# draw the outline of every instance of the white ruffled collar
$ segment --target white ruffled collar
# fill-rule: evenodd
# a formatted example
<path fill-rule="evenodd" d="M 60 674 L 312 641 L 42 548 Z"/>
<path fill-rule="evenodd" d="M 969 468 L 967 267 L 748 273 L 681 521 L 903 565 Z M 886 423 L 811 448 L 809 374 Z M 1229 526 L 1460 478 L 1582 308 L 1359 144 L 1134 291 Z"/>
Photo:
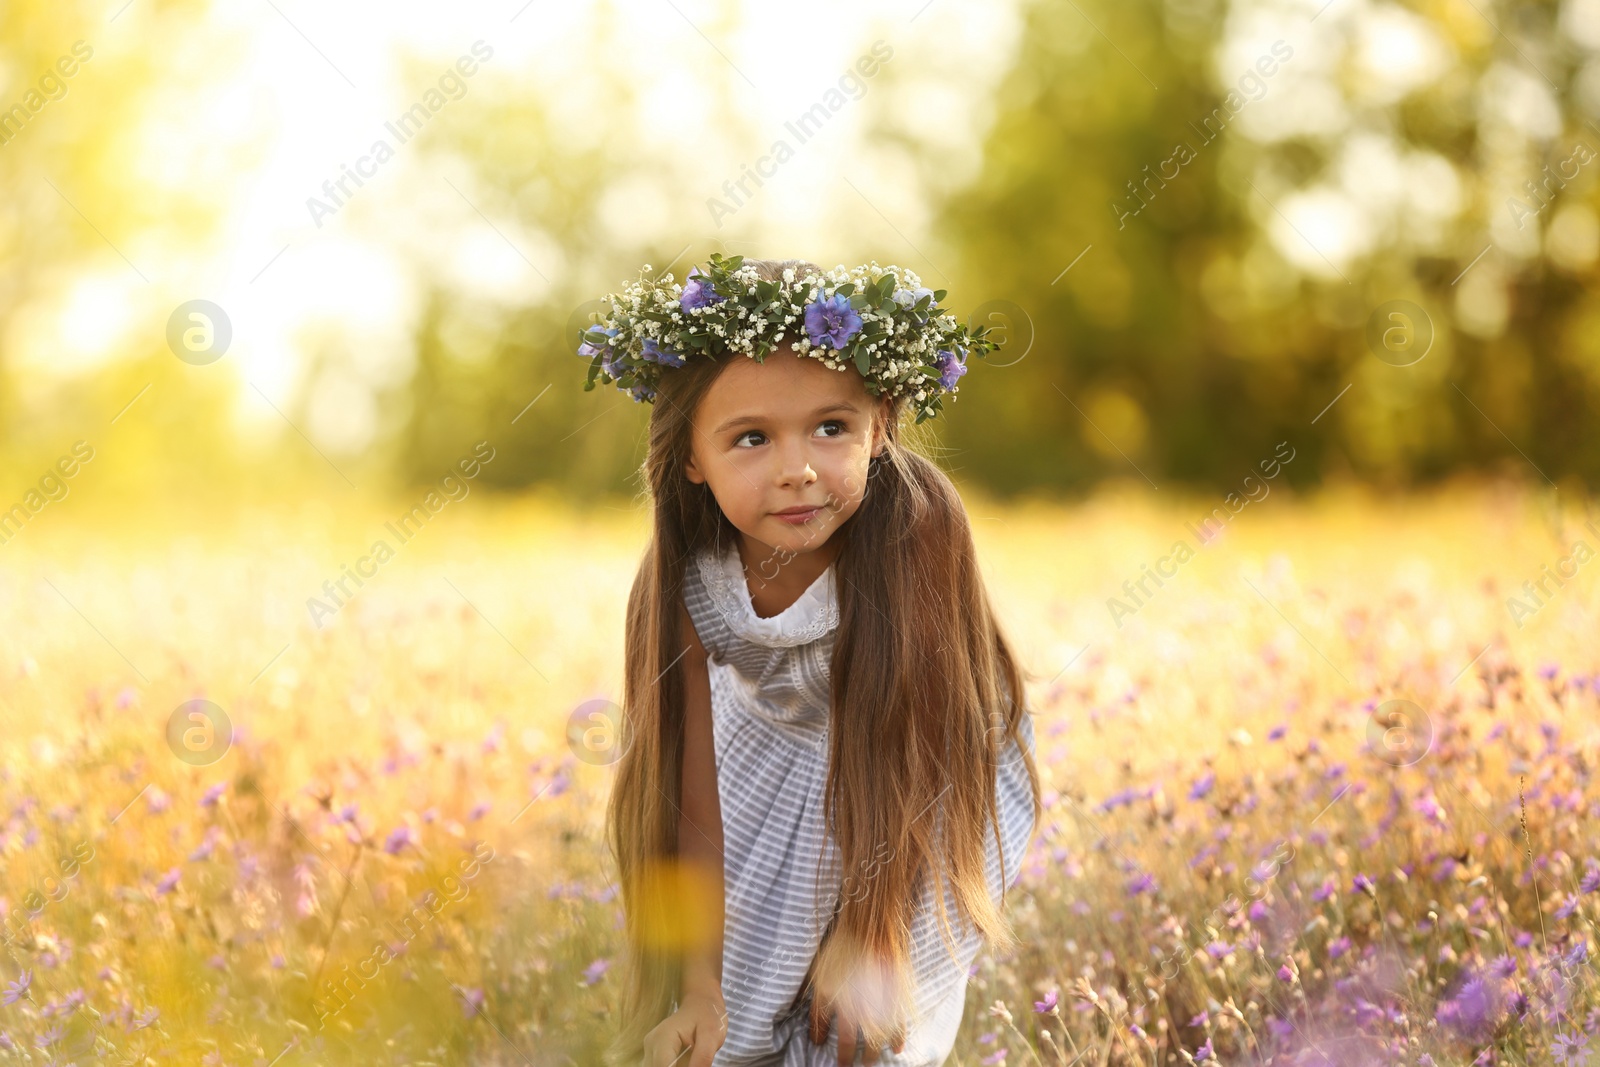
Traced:
<path fill-rule="evenodd" d="M 737 547 L 732 545 L 719 557 L 709 545 L 697 555 L 696 561 L 702 581 L 716 607 L 731 630 L 740 638 L 769 647 L 791 647 L 810 643 L 837 627 L 839 617 L 834 565 L 830 564 L 793 604 L 775 616 L 763 619 L 756 614 Z"/>

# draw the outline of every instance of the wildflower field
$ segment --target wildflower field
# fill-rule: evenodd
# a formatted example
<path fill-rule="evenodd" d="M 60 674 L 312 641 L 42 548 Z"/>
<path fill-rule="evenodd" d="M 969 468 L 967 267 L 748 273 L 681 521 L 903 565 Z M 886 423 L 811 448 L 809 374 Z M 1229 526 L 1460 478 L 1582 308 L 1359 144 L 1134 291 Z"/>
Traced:
<path fill-rule="evenodd" d="M 612 769 L 571 741 L 574 713 L 619 694 L 623 607 L 647 527 L 642 511 L 481 494 L 453 506 L 377 564 L 368 550 L 409 502 L 292 506 L 227 514 L 64 505 L 0 548 L 0 920 L 0 1064 L 594 1064 L 615 1022 L 619 910 L 600 830 Z M 1600 912 L 1600 566 L 1590 565 L 1600 526 L 1565 496 L 1480 484 L 1421 497 L 1332 490 L 1297 500 L 1285 490 L 1210 528 L 1198 523 L 1216 501 L 1109 489 L 1078 505 L 968 503 L 993 599 L 1029 669 L 1046 813 L 1009 902 L 1021 949 L 979 955 L 953 1064 L 1600 1064 L 1595 921 Z"/>

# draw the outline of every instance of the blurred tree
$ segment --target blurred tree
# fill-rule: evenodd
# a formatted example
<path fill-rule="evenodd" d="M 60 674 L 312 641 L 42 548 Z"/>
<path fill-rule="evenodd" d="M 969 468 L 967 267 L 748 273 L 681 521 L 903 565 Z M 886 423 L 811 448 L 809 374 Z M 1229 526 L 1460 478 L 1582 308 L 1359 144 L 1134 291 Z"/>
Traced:
<path fill-rule="evenodd" d="M 1339 469 L 1382 481 L 1431 479 L 1461 466 L 1509 465 L 1534 478 L 1519 449 L 1548 477 L 1600 478 L 1600 437 L 1591 413 L 1599 393 L 1593 173 L 1600 131 L 1586 116 L 1600 99 L 1600 28 L 1541 4 L 1517 4 L 1498 16 L 1503 35 L 1482 17 L 1434 5 L 1287 9 L 1246 0 L 1188 0 L 1130 5 L 1030 3 L 1017 60 L 1002 86 L 977 181 L 948 195 L 936 230 L 955 253 L 952 290 L 1009 298 L 1038 331 L 1030 355 L 986 386 L 984 369 L 970 377 L 947 441 L 965 450 L 968 470 L 1002 488 L 1081 484 L 1108 474 L 1233 485 L 1283 439 L 1299 450 L 1287 476 L 1300 483 Z M 1433 331 L 1431 350 L 1373 353 L 1367 326 L 1376 316 L 1402 346 Z M 1378 309 L 1403 298 L 1423 309 L 1398 321 Z M 927 182 L 937 184 L 943 158 L 922 152 Z"/>

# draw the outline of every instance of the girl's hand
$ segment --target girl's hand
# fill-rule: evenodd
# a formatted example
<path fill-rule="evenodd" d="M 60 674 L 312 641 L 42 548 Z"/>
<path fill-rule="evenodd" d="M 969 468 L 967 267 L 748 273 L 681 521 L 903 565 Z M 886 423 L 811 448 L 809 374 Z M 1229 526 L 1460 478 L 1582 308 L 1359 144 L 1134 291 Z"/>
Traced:
<path fill-rule="evenodd" d="M 722 1046 L 727 1034 L 727 1010 L 720 990 L 714 994 L 696 991 L 685 994 L 678 1009 L 649 1032 L 644 1041 L 644 1067 L 711 1067 L 714 1054 Z"/>
<path fill-rule="evenodd" d="M 842 1007 L 836 1011 L 813 998 L 810 1014 L 810 1037 L 815 1045 L 825 1044 L 832 1020 L 837 1022 L 838 1037 L 838 1062 L 841 1067 L 850 1067 L 855 1061 L 858 1027 L 856 1020 L 848 1015 L 848 1010 Z M 863 1047 L 863 1064 L 877 1064 L 883 1050 L 869 1043 Z M 896 1054 L 902 1052 L 905 1044 L 905 1031 L 903 1026 L 897 1030 L 892 1049 Z"/>

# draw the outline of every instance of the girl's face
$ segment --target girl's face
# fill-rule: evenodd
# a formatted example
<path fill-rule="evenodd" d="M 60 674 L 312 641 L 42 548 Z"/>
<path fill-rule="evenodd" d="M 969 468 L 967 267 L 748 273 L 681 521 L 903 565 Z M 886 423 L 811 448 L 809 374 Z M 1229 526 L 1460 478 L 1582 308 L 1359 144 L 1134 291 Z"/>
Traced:
<path fill-rule="evenodd" d="M 724 514 L 747 539 L 776 552 L 802 553 L 817 550 L 855 511 L 865 494 L 869 459 L 882 451 L 892 400 L 872 398 L 858 372 L 832 370 L 816 359 L 783 348 L 768 355 L 761 364 L 743 355 L 732 359 L 704 395 L 693 418 L 694 437 L 686 474 L 692 482 L 708 484 Z M 801 506 L 812 511 L 788 516 L 778 514 Z"/>

